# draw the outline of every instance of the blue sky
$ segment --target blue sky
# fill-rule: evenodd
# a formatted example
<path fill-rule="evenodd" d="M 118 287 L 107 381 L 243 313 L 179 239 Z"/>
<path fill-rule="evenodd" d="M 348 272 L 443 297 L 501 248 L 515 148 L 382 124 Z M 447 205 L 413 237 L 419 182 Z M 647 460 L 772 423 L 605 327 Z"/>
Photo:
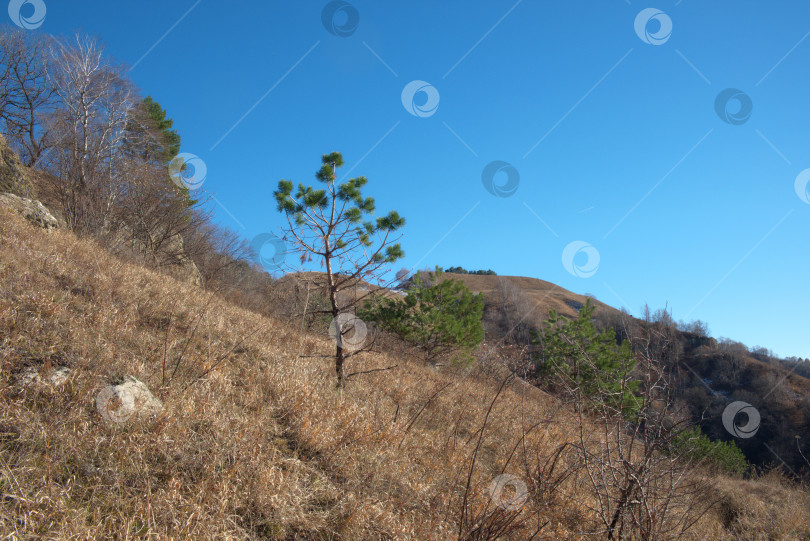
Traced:
<path fill-rule="evenodd" d="M 406 267 L 458 266 L 493 269 L 500 274 L 538 277 L 638 314 L 641 304 L 671 308 L 675 319 L 708 321 L 712 334 L 770 348 L 780 355 L 810 357 L 808 334 L 810 206 L 797 176 L 810 165 L 810 4 L 797 1 L 780 2 L 671 0 L 648 4 L 633 0 L 590 2 L 537 1 L 353 2 L 338 9 L 329 32 L 321 20 L 326 1 L 229 3 L 204 0 L 119 2 L 46 0 L 47 14 L 40 31 L 64 35 L 77 30 L 100 36 L 113 56 L 131 67 L 133 81 L 167 109 L 183 139 L 183 151 L 201 157 L 208 169 L 203 188 L 217 198 L 217 220 L 248 238 L 278 231 L 283 223 L 271 196 L 280 178 L 311 183 L 322 153 L 340 150 L 353 176 L 365 175 L 379 212 L 396 209 L 408 220 L 402 241 Z M 411 81 L 425 81 L 440 100 L 434 109 L 421 92 L 414 96 L 418 117 L 403 107 L 402 92 Z M 752 105 L 750 117 L 735 98 L 718 108 L 733 124 L 718 115 L 715 98 L 728 88 L 738 89 Z M 505 164 L 486 190 L 481 173 L 495 160 Z M 356 28 L 345 28 L 351 14 L 360 17 Z"/>

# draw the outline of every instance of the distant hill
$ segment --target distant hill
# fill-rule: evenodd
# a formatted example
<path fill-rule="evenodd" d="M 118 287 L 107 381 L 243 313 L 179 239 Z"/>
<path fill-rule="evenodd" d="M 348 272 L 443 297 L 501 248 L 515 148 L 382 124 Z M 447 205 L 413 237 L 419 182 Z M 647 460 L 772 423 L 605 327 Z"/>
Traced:
<path fill-rule="evenodd" d="M 726 339 L 718 340 L 707 336 L 681 330 L 662 313 L 663 320 L 645 323 L 591 297 L 597 309 L 594 315 L 600 328 L 613 327 L 619 337 L 625 333 L 621 323 L 623 317 L 634 328 L 651 324 L 659 336 L 669 344 L 661 351 L 661 359 L 669 368 L 676 394 L 695 422 L 713 439 L 737 442 L 751 463 L 758 466 L 782 466 L 786 472 L 798 475 L 810 475 L 810 465 L 805 457 L 810 449 L 810 442 L 802 441 L 802 436 L 810 433 L 810 381 L 807 377 L 810 362 L 785 362 L 757 350 L 751 350 L 741 343 Z M 532 363 L 539 346 L 532 346 L 532 331 L 540 328 L 551 310 L 572 318 L 588 298 L 541 279 L 512 276 L 491 276 L 444 274 L 442 279 L 462 280 L 471 290 L 486 295 L 485 323 L 489 341 L 524 346 L 524 363 Z M 760 415 L 760 425 L 754 438 L 734 438 L 723 424 L 723 415 L 728 405 L 736 401 L 752 404 Z M 797 443 L 802 445 L 804 457 Z"/>
<path fill-rule="evenodd" d="M 512 293 L 524 297 L 544 319 L 550 310 L 555 310 L 561 314 L 574 317 L 579 308 L 584 305 L 589 297 L 569 291 L 555 284 L 536 278 L 512 276 L 461 274 L 445 273 L 442 278 L 460 280 L 473 292 L 483 293 L 491 304 L 495 305 L 512 300 L 508 296 L 504 299 L 504 294 Z M 618 311 L 614 308 L 590 296 L 593 304 L 597 305 L 597 310 Z"/>

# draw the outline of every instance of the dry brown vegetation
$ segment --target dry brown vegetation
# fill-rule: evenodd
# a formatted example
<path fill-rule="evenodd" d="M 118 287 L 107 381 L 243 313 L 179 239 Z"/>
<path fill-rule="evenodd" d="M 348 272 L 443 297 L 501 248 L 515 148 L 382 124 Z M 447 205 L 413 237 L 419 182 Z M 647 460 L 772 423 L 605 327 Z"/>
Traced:
<path fill-rule="evenodd" d="M 442 278 L 460 280 L 472 291 L 481 293 L 498 301 L 503 295 L 503 289 L 519 291 L 521 297 L 527 300 L 534 310 L 530 315 L 544 320 L 553 309 L 565 316 L 576 317 L 578 310 L 575 306 L 580 306 L 585 304 L 589 297 L 571 292 L 555 284 L 537 278 L 513 276 L 456 274 L 445 273 Z M 615 309 L 593 298 L 590 301 L 597 306 L 597 312 L 604 311 L 619 313 Z"/>
<path fill-rule="evenodd" d="M 7 539 L 495 539 L 550 539 L 601 538 L 595 498 L 576 463 L 576 453 L 556 452 L 582 437 L 576 416 L 547 395 L 517 379 L 508 378 L 494 349 L 484 347 L 476 366 L 432 369 L 410 358 L 371 353 L 355 358 L 346 373 L 398 364 L 398 369 L 350 376 L 345 391 L 335 390 L 331 359 L 314 357 L 334 350 L 324 332 L 301 334 L 296 326 L 233 306 L 217 295 L 110 256 L 94 242 L 61 230 L 47 234 L 0 210 L 0 534 Z M 775 475 L 747 481 L 698 472 L 691 474 L 712 484 L 719 504 L 709 510 L 685 536 L 696 539 L 806 539 L 810 532 L 810 495 Z M 140 378 L 165 404 L 158 417 L 135 419 L 121 425 L 106 422 L 95 410 L 94 399 L 100 388 L 128 374 Z M 516 512 L 496 506 L 490 497 L 491 482 L 500 474 L 512 474 L 527 484 L 529 500 Z M 67 382 L 57 387 L 42 382 L 20 386 L 19 375 L 29 366 L 43 374 L 63 365 L 72 369 Z M 544 479 L 542 472 L 571 472 Z"/>

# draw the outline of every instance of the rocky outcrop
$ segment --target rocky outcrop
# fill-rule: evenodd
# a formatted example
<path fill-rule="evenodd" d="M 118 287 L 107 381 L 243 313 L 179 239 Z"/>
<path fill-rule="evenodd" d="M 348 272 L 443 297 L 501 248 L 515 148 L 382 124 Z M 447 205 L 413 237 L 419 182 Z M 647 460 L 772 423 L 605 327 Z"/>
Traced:
<path fill-rule="evenodd" d="M 58 228 L 58 223 L 56 218 L 51 213 L 41 202 L 22 197 L 11 193 L 0 193 L 0 206 L 4 206 L 12 209 L 23 215 L 29 221 L 34 224 L 47 230 Z"/>
<path fill-rule="evenodd" d="M 199 286 L 202 285 L 202 276 L 198 268 L 191 258 L 186 254 L 183 239 L 178 233 L 167 238 L 164 242 L 165 247 L 163 247 L 171 265 L 174 266 L 179 273 L 181 278 L 189 283 Z"/>
<path fill-rule="evenodd" d="M 28 176 L 26 169 L 15 152 L 10 148 L 4 137 L 0 134 L 0 192 L 8 192 L 28 199 L 32 199 L 36 198 L 36 191 Z"/>
<path fill-rule="evenodd" d="M 100 415 L 106 420 L 120 424 L 127 422 L 132 417 L 142 415 L 156 415 L 164 408 L 162 402 L 153 395 L 145 384 L 133 376 L 125 376 L 121 384 L 104 387 L 96 396 L 95 403 Z"/>

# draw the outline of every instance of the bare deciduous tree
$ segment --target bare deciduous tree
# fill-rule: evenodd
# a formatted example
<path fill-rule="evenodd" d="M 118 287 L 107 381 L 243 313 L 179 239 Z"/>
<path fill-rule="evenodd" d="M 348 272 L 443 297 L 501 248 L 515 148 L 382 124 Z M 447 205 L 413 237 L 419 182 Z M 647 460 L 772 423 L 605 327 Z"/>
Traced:
<path fill-rule="evenodd" d="M 122 73 L 121 68 L 110 63 L 103 55 L 103 48 L 93 39 L 78 35 L 72 45 L 55 42 L 50 50 L 51 59 L 48 66 L 48 80 L 54 85 L 58 108 L 51 118 L 48 128 L 52 134 L 54 148 L 47 159 L 50 172 L 58 179 L 60 196 L 65 219 L 69 227 L 81 233 L 99 233 L 109 229 L 108 220 L 115 205 L 123 194 L 122 176 L 118 166 L 128 121 L 135 106 L 137 95 L 132 84 Z"/>
<path fill-rule="evenodd" d="M 209 214 L 199 209 L 194 209 L 196 227 L 191 227 L 182 233 L 185 252 L 193 259 L 199 270 L 207 287 L 220 291 L 225 291 L 237 287 L 249 286 L 243 282 L 254 279 L 254 273 L 264 273 L 264 271 L 251 266 L 250 262 L 255 257 L 249 244 L 238 234 L 222 226 L 212 223 Z"/>
<path fill-rule="evenodd" d="M 156 267 L 177 264 L 178 260 L 189 256 L 182 239 L 196 229 L 209 225 L 209 216 L 188 206 L 186 197 L 169 180 L 166 166 L 141 161 L 138 157 L 117 158 L 114 182 L 122 194 L 107 218 L 108 236 L 117 241 L 135 242 L 142 251 L 151 258 Z"/>
<path fill-rule="evenodd" d="M 20 29 L 4 28 L 0 33 L 0 123 L 4 132 L 8 137 L 10 145 L 17 151 L 24 164 L 30 167 L 35 165 L 51 144 L 50 131 L 43 120 L 53 112 L 55 104 L 55 90 L 47 75 L 47 65 L 49 61 L 52 42 L 49 36 Z"/>
<path fill-rule="evenodd" d="M 534 322 L 538 320 L 540 315 L 537 309 L 527 297 L 524 291 L 507 277 L 498 276 L 496 291 L 500 319 L 498 323 L 504 338 L 520 346 L 527 346 L 531 343 L 532 332 L 536 330 Z"/>

